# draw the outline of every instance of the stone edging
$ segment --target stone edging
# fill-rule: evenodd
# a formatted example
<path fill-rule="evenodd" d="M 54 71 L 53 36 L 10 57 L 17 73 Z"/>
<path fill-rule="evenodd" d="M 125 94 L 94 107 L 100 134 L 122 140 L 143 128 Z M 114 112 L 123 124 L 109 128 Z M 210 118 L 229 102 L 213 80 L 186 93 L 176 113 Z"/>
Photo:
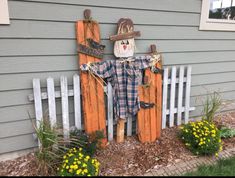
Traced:
<path fill-rule="evenodd" d="M 207 165 L 212 165 L 216 163 L 219 159 L 225 159 L 235 155 L 235 148 L 230 149 L 224 150 L 220 152 L 219 153 L 218 157 L 213 156 L 211 157 L 207 156 L 203 157 L 199 157 L 186 162 L 180 162 L 175 164 L 168 167 L 163 167 L 157 170 L 156 169 L 151 170 L 147 173 L 146 173 L 142 176 L 178 176 L 190 171 L 194 171 L 197 170 L 197 167 L 204 164 Z"/>

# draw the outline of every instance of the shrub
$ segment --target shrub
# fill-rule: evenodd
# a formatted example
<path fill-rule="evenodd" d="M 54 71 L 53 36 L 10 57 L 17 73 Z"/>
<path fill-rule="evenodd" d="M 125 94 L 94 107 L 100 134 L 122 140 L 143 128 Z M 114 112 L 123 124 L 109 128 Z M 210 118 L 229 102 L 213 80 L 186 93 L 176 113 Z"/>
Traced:
<path fill-rule="evenodd" d="M 73 129 L 72 129 L 70 133 L 71 137 L 75 138 L 81 142 L 84 143 L 79 147 L 82 147 L 85 154 L 89 154 L 87 155 L 92 156 L 95 154 L 96 150 L 101 148 L 102 140 L 104 137 L 104 133 L 101 131 L 96 131 L 90 134 L 85 133 L 85 131 L 79 130 L 75 128 Z M 77 147 L 76 145 L 72 144 L 71 143 L 70 147 Z"/>
<path fill-rule="evenodd" d="M 35 154 L 37 162 L 38 168 L 38 174 L 43 176 L 48 175 L 55 175 L 57 171 L 56 170 L 57 167 L 61 164 L 63 159 L 63 155 L 69 150 L 70 145 L 74 145 L 78 146 L 86 144 L 76 138 L 71 137 L 67 140 L 64 140 L 63 135 L 58 127 L 51 127 L 50 124 L 49 120 L 46 116 L 38 123 L 38 128 L 33 124 L 34 129 L 35 127 L 36 135 L 40 143 L 39 148 L 36 152 Z"/>
<path fill-rule="evenodd" d="M 205 120 L 201 120 L 203 121 L 190 122 L 180 127 L 180 137 L 188 148 L 195 154 L 200 155 L 209 155 L 213 154 L 218 155 L 218 152 L 222 150 L 222 145 L 220 136 L 220 132 L 213 123 L 211 123 Z"/>
<path fill-rule="evenodd" d="M 84 152 L 82 148 L 76 149 L 78 148 L 72 148 L 63 156 L 63 160 L 62 164 L 58 170 L 58 175 L 61 176 L 97 176 L 99 173 L 99 169 L 100 163 L 94 158 L 92 158 L 88 155 L 84 154 Z"/>
<path fill-rule="evenodd" d="M 235 129 L 231 129 L 226 127 L 221 127 L 220 130 L 220 134 L 221 138 L 230 138 L 235 136 Z"/>

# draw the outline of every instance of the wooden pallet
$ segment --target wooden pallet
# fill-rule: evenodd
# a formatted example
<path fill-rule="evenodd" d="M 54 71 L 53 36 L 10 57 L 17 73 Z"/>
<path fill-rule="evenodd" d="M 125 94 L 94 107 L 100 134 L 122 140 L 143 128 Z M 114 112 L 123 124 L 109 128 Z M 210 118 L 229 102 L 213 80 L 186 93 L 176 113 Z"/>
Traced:
<path fill-rule="evenodd" d="M 98 78 L 94 78 L 90 73 L 86 72 L 81 72 L 80 77 L 81 75 L 81 84 L 82 100 L 84 123 L 84 128 L 86 133 L 90 134 L 94 132 L 94 131 L 103 130 L 105 135 L 105 139 L 103 139 L 103 146 L 107 144 L 106 133 L 106 126 L 105 103 L 103 86 L 101 86 L 102 82 Z M 100 42 L 100 33 L 99 24 L 95 21 L 86 19 L 84 20 L 79 20 L 76 24 L 77 42 L 88 47 L 88 43 L 87 39 L 92 39 L 96 42 Z M 96 62 L 100 61 L 100 59 L 83 53 L 79 53 L 79 66 L 83 64 L 87 64 L 89 62 Z"/>
<path fill-rule="evenodd" d="M 141 85 L 138 90 L 139 94 L 140 101 L 142 101 L 146 103 L 154 103 L 154 107 L 146 109 L 141 108 L 137 115 L 138 119 L 137 121 L 138 129 L 138 137 L 139 139 L 142 143 L 147 142 L 152 142 L 159 138 L 160 137 L 161 129 L 162 106 L 162 77 L 161 73 L 155 74 L 149 70 L 151 69 L 146 69 L 145 71 L 145 75 L 144 75 L 148 80 L 148 85 Z M 156 65 L 159 69 L 162 69 L 161 59 Z M 154 48 L 156 51 L 156 49 L 155 45 L 151 45 L 152 51 L 152 53 L 155 53 Z"/>

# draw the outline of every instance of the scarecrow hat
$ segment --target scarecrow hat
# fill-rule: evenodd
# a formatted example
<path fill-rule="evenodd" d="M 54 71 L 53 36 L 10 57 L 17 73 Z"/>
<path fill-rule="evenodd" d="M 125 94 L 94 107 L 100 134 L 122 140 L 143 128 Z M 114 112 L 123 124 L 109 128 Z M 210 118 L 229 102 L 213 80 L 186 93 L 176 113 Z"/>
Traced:
<path fill-rule="evenodd" d="M 117 35 L 113 35 L 109 37 L 111 41 L 116 41 L 121 40 L 128 39 L 136 37 L 139 37 L 140 35 L 140 31 L 134 31 L 134 28 L 132 20 L 128 18 L 123 18 L 119 19 L 117 26 L 118 24 L 118 33 Z"/>

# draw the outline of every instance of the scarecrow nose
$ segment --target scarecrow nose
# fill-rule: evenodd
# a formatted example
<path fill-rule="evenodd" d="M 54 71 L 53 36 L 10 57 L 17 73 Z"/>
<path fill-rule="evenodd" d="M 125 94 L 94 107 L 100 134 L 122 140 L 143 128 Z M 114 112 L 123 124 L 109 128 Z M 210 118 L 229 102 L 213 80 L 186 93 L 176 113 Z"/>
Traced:
<path fill-rule="evenodd" d="M 126 50 L 127 46 L 125 45 L 123 45 L 124 50 Z"/>

